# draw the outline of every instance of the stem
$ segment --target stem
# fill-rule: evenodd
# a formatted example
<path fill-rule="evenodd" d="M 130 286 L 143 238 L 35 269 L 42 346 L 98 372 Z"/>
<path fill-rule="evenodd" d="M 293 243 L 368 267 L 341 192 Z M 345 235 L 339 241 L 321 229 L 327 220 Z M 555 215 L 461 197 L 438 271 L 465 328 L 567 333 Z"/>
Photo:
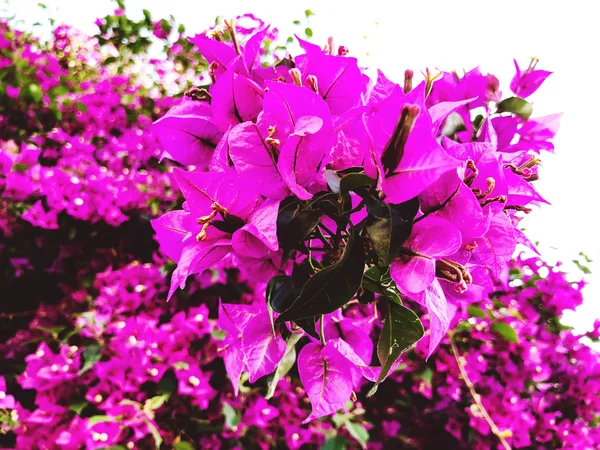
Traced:
<path fill-rule="evenodd" d="M 334 236 L 336 234 L 329 229 L 324 224 L 320 223 L 318 224 L 318 228 L 321 228 L 327 232 L 330 236 Z"/>
<path fill-rule="evenodd" d="M 363 199 L 356 207 L 350 210 L 343 213 L 342 216 L 344 217 L 349 216 L 354 213 L 360 211 L 365 205 L 365 203 Z"/>
<path fill-rule="evenodd" d="M 317 271 L 312 262 L 312 256 L 310 244 L 313 242 L 309 241 L 308 254 L 308 263 L 311 268 L 313 271 L 313 273 L 316 273 Z"/>
<path fill-rule="evenodd" d="M 322 314 L 320 317 L 320 338 L 322 347 L 324 347 L 326 344 L 324 334 L 324 317 Z"/>
<path fill-rule="evenodd" d="M 326 239 L 322 232 L 322 230 L 318 227 L 317 226 L 315 231 L 317 236 L 323 243 L 328 249 L 332 249 L 331 245 Z"/>
<path fill-rule="evenodd" d="M 236 53 L 241 56 L 241 52 L 237 38 L 235 30 L 235 23 L 232 18 L 231 20 L 225 20 L 224 22 L 230 33 L 230 34 Z"/>
<path fill-rule="evenodd" d="M 452 333 L 449 333 L 449 337 L 451 350 L 456 361 L 463 380 L 482 415 L 488 424 L 492 432 L 499 440 L 505 450 L 512 450 L 510 446 L 504 438 L 504 433 L 499 429 L 490 416 L 483 404 L 482 404 L 480 395 L 476 392 L 475 387 L 468 375 L 457 348 L 454 342 Z"/>

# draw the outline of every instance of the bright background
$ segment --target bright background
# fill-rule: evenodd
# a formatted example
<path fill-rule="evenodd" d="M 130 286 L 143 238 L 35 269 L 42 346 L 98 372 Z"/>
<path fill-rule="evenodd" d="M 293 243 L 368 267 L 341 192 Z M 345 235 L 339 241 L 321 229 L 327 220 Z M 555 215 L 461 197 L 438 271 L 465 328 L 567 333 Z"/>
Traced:
<path fill-rule="evenodd" d="M 345 45 L 364 67 L 381 68 L 390 79 L 401 82 L 405 68 L 418 72 L 426 68 L 463 71 L 479 65 L 482 71 L 495 74 L 506 91 L 514 70 L 512 58 L 516 58 L 523 68 L 533 55 L 541 60 L 537 67 L 555 72 L 530 99 L 534 102 L 534 117 L 560 112 L 564 113 L 560 130 L 555 140 L 556 155 L 543 154 L 542 178 L 535 186 L 552 205 L 536 210 L 522 223 L 531 239 L 538 242 L 541 253 L 549 261 L 564 260 L 566 270 L 579 274 L 570 260 L 581 259 L 578 252 L 583 251 L 595 261 L 587 266 L 593 271 L 584 290 L 585 303 L 567 320 L 581 330 L 590 329 L 594 320 L 600 317 L 600 226 L 600 170 L 600 143 L 596 137 L 600 90 L 597 85 L 600 72 L 600 29 L 597 25 L 596 2 L 587 0 L 553 1 L 524 0 L 495 2 L 463 0 L 393 1 L 370 0 L 361 2 L 332 0 L 270 1 L 126 0 L 128 14 L 137 18 L 143 8 L 150 10 L 154 19 L 165 18 L 172 14 L 178 22 L 185 24 L 188 34 L 201 31 L 212 25 L 216 16 L 232 17 L 251 12 L 279 29 L 282 39 L 294 33 L 303 34 L 303 28 L 293 25 L 294 20 L 304 19 L 304 11 L 309 8 L 317 15 L 310 17 L 309 24 L 314 33 L 312 41 L 321 44 L 331 35 L 337 44 Z M 45 11 L 36 6 L 40 0 L 10 0 L 4 11 L 15 15 L 29 29 L 38 21 L 40 33 L 48 30 L 48 13 L 56 19 L 90 33 L 95 33 L 94 19 L 111 13 L 116 5 L 109 0 L 44 0 L 49 9 Z"/>

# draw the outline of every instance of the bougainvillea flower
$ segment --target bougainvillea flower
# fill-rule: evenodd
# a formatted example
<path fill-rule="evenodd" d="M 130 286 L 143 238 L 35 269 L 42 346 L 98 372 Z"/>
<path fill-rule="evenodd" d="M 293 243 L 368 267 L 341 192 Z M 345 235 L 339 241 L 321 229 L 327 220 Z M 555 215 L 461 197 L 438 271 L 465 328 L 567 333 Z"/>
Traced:
<path fill-rule="evenodd" d="M 324 347 L 317 343 L 308 343 L 300 352 L 298 356 L 298 365 L 299 375 L 312 405 L 312 413 L 303 421 L 306 423 L 314 419 L 334 413 L 343 407 L 350 398 L 352 390 L 352 378 L 349 361 L 340 354 L 333 344 L 328 344 Z"/>
<path fill-rule="evenodd" d="M 401 203 L 416 196 L 445 173 L 458 167 L 460 162 L 446 153 L 436 140 L 432 130 L 433 126 L 424 103 L 425 84 L 423 83 L 406 95 L 398 88 L 387 98 L 378 103 L 376 112 L 367 119 L 368 129 L 373 143 L 375 154 L 381 158 L 385 175 L 383 182 L 383 191 L 391 203 Z"/>
<path fill-rule="evenodd" d="M 538 61 L 535 57 L 531 62 L 529 66 L 525 71 L 521 71 L 516 59 L 514 61 L 516 72 L 510 84 L 511 91 L 520 98 L 527 98 L 535 92 L 552 72 L 541 70 L 536 70 L 535 67 Z"/>
<path fill-rule="evenodd" d="M 399 287 L 400 291 L 408 295 L 422 291 L 434 281 L 436 271 L 435 260 L 453 254 L 458 251 L 462 243 L 460 231 L 448 220 L 436 217 L 429 217 L 414 224 L 412 233 L 405 246 L 412 252 L 412 256 L 404 255 L 399 257 L 391 265 L 390 275 Z"/>
<path fill-rule="evenodd" d="M 170 110 L 161 118 L 155 122 L 154 129 L 157 136 L 164 148 L 163 156 L 186 165 L 196 165 L 204 168 L 211 159 L 214 150 L 222 135 L 221 131 L 214 122 L 211 115 L 211 106 L 207 103 L 185 97 L 181 103 Z"/>

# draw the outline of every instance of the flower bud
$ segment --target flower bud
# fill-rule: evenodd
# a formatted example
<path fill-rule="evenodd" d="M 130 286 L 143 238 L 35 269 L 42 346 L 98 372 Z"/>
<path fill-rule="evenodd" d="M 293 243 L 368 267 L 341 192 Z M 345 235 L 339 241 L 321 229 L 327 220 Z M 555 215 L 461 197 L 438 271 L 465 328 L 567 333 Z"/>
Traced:
<path fill-rule="evenodd" d="M 415 125 L 416 119 L 420 112 L 420 106 L 409 104 L 403 106 L 399 121 L 390 140 L 384 149 L 382 156 L 382 165 L 387 173 L 392 173 L 398 166 L 403 156 L 406 143 L 410 133 Z"/>
<path fill-rule="evenodd" d="M 198 101 L 202 101 L 210 103 L 212 99 L 211 95 L 206 89 L 202 89 L 197 87 L 193 87 L 184 93 L 185 96 L 193 100 Z"/>
<path fill-rule="evenodd" d="M 308 75 L 306 79 L 306 82 L 309 87 L 315 92 L 318 93 L 318 82 L 317 78 L 313 75 Z"/>
<path fill-rule="evenodd" d="M 347 47 L 343 46 L 339 46 L 338 49 L 338 56 L 345 56 L 349 53 L 349 49 Z"/>
<path fill-rule="evenodd" d="M 302 75 L 299 69 L 295 68 L 293 68 L 289 70 L 289 74 L 293 81 L 295 85 L 300 86 L 302 86 Z"/>
<path fill-rule="evenodd" d="M 412 70 L 406 70 L 404 74 L 404 92 L 405 94 L 409 93 L 412 89 L 412 84 L 413 76 L 414 74 Z"/>

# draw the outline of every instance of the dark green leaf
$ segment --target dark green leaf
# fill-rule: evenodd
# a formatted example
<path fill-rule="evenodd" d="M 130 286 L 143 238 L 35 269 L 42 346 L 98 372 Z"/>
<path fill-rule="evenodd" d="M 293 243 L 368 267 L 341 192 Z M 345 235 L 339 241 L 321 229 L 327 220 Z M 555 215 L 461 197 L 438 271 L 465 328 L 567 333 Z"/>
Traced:
<path fill-rule="evenodd" d="M 369 177 L 363 173 L 350 173 L 342 177 L 340 181 L 340 191 L 342 196 L 350 192 L 353 192 L 360 188 L 365 187 L 374 187 L 377 181 Z"/>
<path fill-rule="evenodd" d="M 346 445 L 346 439 L 342 436 L 338 435 L 328 439 L 321 448 L 321 450 L 346 450 L 347 446 Z"/>
<path fill-rule="evenodd" d="M 362 285 L 365 290 L 374 293 L 376 293 L 385 297 L 389 300 L 398 304 L 402 304 L 396 284 L 391 278 L 389 272 L 389 267 L 382 275 L 380 267 L 373 266 L 365 272 Z"/>
<path fill-rule="evenodd" d="M 102 347 L 97 344 L 92 344 L 86 348 L 86 349 L 83 353 L 84 364 L 78 375 L 81 375 L 91 369 L 95 363 L 101 359 L 102 355 Z"/>
<path fill-rule="evenodd" d="M 169 368 L 164 374 L 159 382 L 157 392 L 160 394 L 172 394 L 177 392 L 178 386 L 178 381 L 176 376 L 173 370 Z"/>
<path fill-rule="evenodd" d="M 351 300 L 361 285 L 362 281 L 365 262 L 365 257 L 362 238 L 357 231 L 353 230 L 341 258 L 335 263 L 321 270 L 306 282 L 299 296 L 289 309 L 279 316 L 276 323 L 312 317 L 333 312 Z"/>
<path fill-rule="evenodd" d="M 320 210 L 312 208 L 301 210 L 298 202 L 288 197 L 282 203 L 279 210 L 277 221 L 277 233 L 279 245 L 284 250 L 284 260 L 292 257 L 296 249 L 298 249 L 318 224 L 324 213 Z"/>
<path fill-rule="evenodd" d="M 287 57 L 282 59 L 275 65 L 277 67 L 282 66 L 291 68 L 295 68 L 295 64 L 293 60 L 291 58 Z M 289 37 L 291 38 L 288 38 L 288 42 L 290 42 L 289 39 L 292 39 L 293 42 L 293 38 Z"/>
<path fill-rule="evenodd" d="M 222 215 L 223 220 L 215 220 L 211 221 L 211 225 L 221 231 L 232 234 L 239 229 L 243 227 L 246 223 L 242 219 L 237 216 L 230 214 L 226 213 Z"/>
<path fill-rule="evenodd" d="M 372 396 L 376 391 L 379 385 L 385 378 L 391 369 L 392 365 L 398 360 L 401 354 L 422 338 L 424 334 L 424 330 L 421 322 L 417 315 L 411 310 L 403 306 L 388 301 L 389 310 L 388 315 L 385 321 L 384 326 L 379 338 L 377 352 L 379 360 L 382 365 L 381 373 L 376 383 L 368 393 L 367 397 Z"/>
<path fill-rule="evenodd" d="M 369 215 L 367 219 L 367 230 L 374 249 L 378 256 L 378 265 L 381 267 L 387 267 L 397 257 L 402 246 L 406 241 L 410 235 L 415 217 L 419 209 L 419 201 L 417 197 L 400 204 L 386 204 L 374 196 L 370 196 L 366 200 L 367 211 Z"/>
<path fill-rule="evenodd" d="M 291 276 L 282 275 L 273 277 L 269 281 L 266 290 L 266 298 L 268 303 L 275 312 L 281 313 L 290 307 L 299 294 L 294 284 Z"/>
<path fill-rule="evenodd" d="M 503 322 L 497 322 L 492 325 L 492 330 L 494 331 L 507 341 L 514 343 L 518 342 L 518 336 L 515 330 L 509 325 Z"/>
<path fill-rule="evenodd" d="M 295 320 L 296 325 L 306 332 L 309 335 L 316 339 L 320 339 L 319 335 L 316 331 L 317 316 L 313 316 L 307 318 L 299 319 Z"/>
<path fill-rule="evenodd" d="M 269 282 L 266 289 L 266 297 L 268 305 L 277 313 L 282 313 L 290 307 L 294 301 L 300 294 L 301 290 L 305 283 L 309 280 L 313 270 L 308 263 L 308 257 L 301 263 L 295 265 L 291 276 L 281 275 L 273 277 Z M 312 259 L 314 267 L 321 268 L 320 262 Z"/>
<path fill-rule="evenodd" d="M 497 104 L 497 111 L 501 113 L 502 112 L 509 112 L 517 115 L 523 119 L 527 120 L 531 115 L 533 111 L 532 105 L 525 100 L 518 97 L 511 97 L 501 101 L 501 102 Z"/>

